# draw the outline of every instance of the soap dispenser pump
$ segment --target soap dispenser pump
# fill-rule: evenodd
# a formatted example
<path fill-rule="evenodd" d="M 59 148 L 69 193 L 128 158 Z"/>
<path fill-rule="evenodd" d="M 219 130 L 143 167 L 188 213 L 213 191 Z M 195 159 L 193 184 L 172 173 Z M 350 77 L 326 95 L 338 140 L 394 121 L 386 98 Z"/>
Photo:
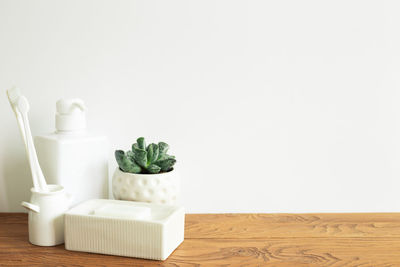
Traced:
<path fill-rule="evenodd" d="M 69 132 L 84 131 L 86 128 L 86 116 L 85 112 L 87 109 L 84 103 L 81 99 L 76 98 L 72 99 L 61 99 L 57 101 L 56 106 L 57 111 L 56 116 L 56 128 L 57 132 L 65 132 L 63 133 Z"/>
<path fill-rule="evenodd" d="M 104 136 L 91 134 L 87 130 L 86 114 L 87 110 L 85 103 L 81 99 L 75 98 L 71 99 L 61 99 L 57 101 L 56 106 L 55 124 L 56 132 L 47 135 L 37 136 L 35 139 L 35 144 L 40 164 L 43 172 L 49 183 L 62 185 L 66 191 L 74 195 L 74 205 L 89 199 L 108 198 L 108 152 L 109 147 L 107 138 Z"/>

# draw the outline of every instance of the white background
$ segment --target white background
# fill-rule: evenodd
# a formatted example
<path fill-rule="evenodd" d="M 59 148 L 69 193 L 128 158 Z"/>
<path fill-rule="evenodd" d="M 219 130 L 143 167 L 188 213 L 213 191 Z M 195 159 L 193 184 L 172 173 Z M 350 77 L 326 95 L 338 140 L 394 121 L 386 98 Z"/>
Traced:
<path fill-rule="evenodd" d="M 0 211 L 21 211 L 20 202 L 29 199 L 31 183 L 29 168 L 15 118 L 8 103 L 5 90 L 16 84 L 31 103 L 30 117 L 32 130 L 35 135 L 54 131 L 55 101 L 62 97 L 82 97 L 89 108 L 90 130 L 109 136 L 113 150 L 119 148 L 128 149 L 137 137 L 144 136 L 151 141 L 167 141 L 179 162 L 178 167 L 182 177 L 183 199 L 187 212 L 337 212 L 360 211 L 400 211 L 400 3 L 395 1 L 249 1 L 241 0 L 101 1 L 58 1 L 0 0 Z M 110 151 L 110 173 L 116 167 Z"/>

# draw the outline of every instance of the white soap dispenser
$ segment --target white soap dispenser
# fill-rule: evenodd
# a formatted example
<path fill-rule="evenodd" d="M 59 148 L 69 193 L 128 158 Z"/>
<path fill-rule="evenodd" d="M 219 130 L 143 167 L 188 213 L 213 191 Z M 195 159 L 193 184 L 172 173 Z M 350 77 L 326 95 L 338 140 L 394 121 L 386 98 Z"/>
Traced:
<path fill-rule="evenodd" d="M 56 106 L 57 110 L 55 122 L 56 126 L 56 132 L 52 134 L 35 137 L 35 144 L 40 164 L 48 183 L 62 185 L 67 192 L 71 193 L 74 197 L 73 205 L 89 199 L 108 198 L 108 142 L 107 137 L 92 135 L 86 131 L 86 107 L 84 103 L 81 99 L 62 99 L 57 102 Z"/>

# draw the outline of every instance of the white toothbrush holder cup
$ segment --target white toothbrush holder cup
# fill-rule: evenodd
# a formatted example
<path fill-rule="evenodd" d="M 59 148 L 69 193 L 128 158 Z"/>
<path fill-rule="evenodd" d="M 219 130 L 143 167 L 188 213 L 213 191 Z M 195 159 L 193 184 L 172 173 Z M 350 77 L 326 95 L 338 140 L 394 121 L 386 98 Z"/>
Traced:
<path fill-rule="evenodd" d="M 40 246 L 55 246 L 64 243 L 64 214 L 69 208 L 72 200 L 72 196 L 66 193 L 64 189 L 61 185 L 48 185 L 49 192 L 42 192 L 38 191 L 34 188 L 30 189 L 32 193 L 30 202 L 22 202 L 21 205 L 29 210 L 28 222 L 29 226 L 29 239 L 30 243 Z"/>

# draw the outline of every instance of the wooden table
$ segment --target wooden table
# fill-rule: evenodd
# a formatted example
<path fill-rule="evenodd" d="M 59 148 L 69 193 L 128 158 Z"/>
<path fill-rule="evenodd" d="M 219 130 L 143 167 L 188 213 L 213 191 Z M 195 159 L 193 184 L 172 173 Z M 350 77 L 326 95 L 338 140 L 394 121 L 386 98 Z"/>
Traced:
<path fill-rule="evenodd" d="M 66 251 L 63 245 L 52 247 L 40 247 L 32 245 L 28 242 L 27 214 L 15 213 L 0 213 L 0 266 L 213 266 L 217 265 L 232 266 L 288 266 L 292 267 L 303 266 L 323 266 L 336 267 L 340 266 L 377 267 L 400 266 L 400 214 L 395 213 L 369 214 L 201 214 L 186 214 L 185 240 L 165 262 L 78 252 Z"/>

